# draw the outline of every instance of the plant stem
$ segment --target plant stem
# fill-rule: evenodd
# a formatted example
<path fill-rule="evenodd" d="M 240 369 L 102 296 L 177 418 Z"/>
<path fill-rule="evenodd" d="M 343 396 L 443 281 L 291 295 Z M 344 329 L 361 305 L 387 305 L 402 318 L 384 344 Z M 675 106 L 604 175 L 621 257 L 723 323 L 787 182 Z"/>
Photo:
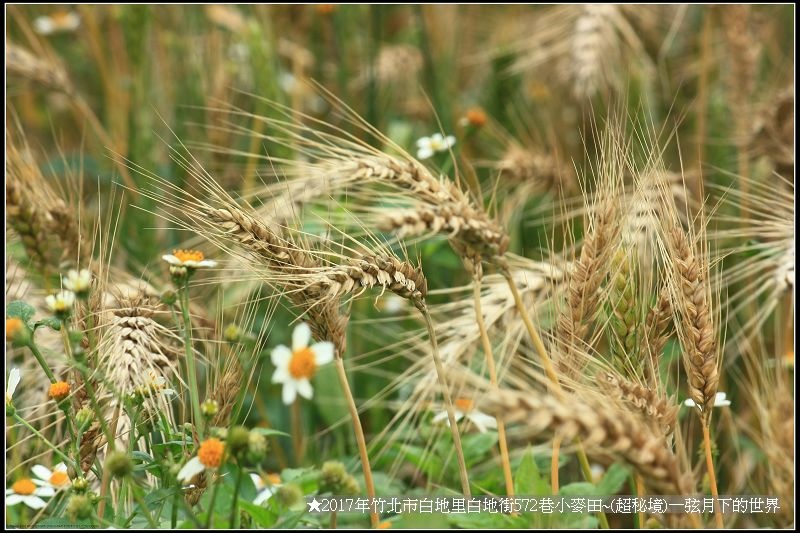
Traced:
<path fill-rule="evenodd" d="M 213 479 L 212 483 L 213 485 L 212 489 L 211 498 L 207 512 L 207 515 L 205 528 L 210 529 L 212 524 L 212 520 L 214 515 L 214 510 L 216 503 L 218 491 L 220 483 L 221 483 L 219 479 L 214 479 L 213 474 L 209 473 L 209 476 Z"/>
<path fill-rule="evenodd" d="M 423 316 L 426 324 L 432 348 L 432 354 L 437 373 L 437 377 L 442 390 L 451 431 L 453 437 L 456 454 L 458 462 L 462 488 L 462 492 L 465 497 L 471 497 L 469 482 L 463 450 L 452 401 L 445 377 L 445 371 L 438 350 L 438 346 L 432 321 L 424 302 L 418 301 L 415 303 Z"/>
<path fill-rule="evenodd" d="M 291 408 L 292 434 L 293 448 L 296 466 L 300 467 L 302 463 L 303 447 L 303 442 L 304 438 L 302 424 L 302 420 L 299 402 L 296 398 Z"/>
<path fill-rule="evenodd" d="M 551 488 L 554 495 L 558 494 L 559 490 L 559 463 L 560 447 L 562 439 L 560 435 L 556 435 L 553 440 L 552 446 L 551 465 Z"/>
<path fill-rule="evenodd" d="M 344 365 L 343 359 L 337 354 L 334 361 L 341 388 L 342 388 L 353 425 L 355 435 L 358 446 L 361 463 L 364 474 L 365 485 L 370 502 L 370 507 L 372 510 L 372 503 L 376 497 L 373 478 L 367 450 L 366 441 L 362 426 L 360 420 L 356 404 L 349 385 Z M 370 514 L 370 521 L 373 528 L 377 527 L 379 520 L 377 513 L 373 510 Z"/>
<path fill-rule="evenodd" d="M 635 480 L 637 497 L 643 498 L 645 493 L 644 488 L 644 481 L 640 474 L 635 474 Z M 641 510 L 638 514 L 638 525 L 639 529 L 645 529 L 645 514 Z"/>
<path fill-rule="evenodd" d="M 154 529 L 158 529 L 158 525 L 153 518 L 140 492 L 140 488 L 131 481 L 131 490 L 133 494 L 134 499 L 137 503 L 142 511 L 150 527 Z"/>
<path fill-rule="evenodd" d="M 473 291 L 476 320 L 480 334 L 489 372 L 490 382 L 493 389 L 498 389 L 498 383 L 495 360 L 493 354 L 491 343 L 488 337 L 486 326 L 483 316 L 481 301 L 481 287 L 482 277 L 476 269 L 473 282 Z M 498 439 L 507 496 L 514 497 L 514 487 L 505 428 L 503 420 L 497 417 Z"/>
<path fill-rule="evenodd" d="M 54 374 L 45 361 L 43 356 L 39 350 L 36 346 L 32 338 L 31 341 L 28 345 L 29 350 L 30 349 L 37 361 L 44 371 L 51 383 L 58 382 Z"/>
<path fill-rule="evenodd" d="M 229 529 L 237 529 L 238 515 L 238 502 L 239 494 L 243 477 L 243 469 L 240 464 L 239 466 L 236 479 L 233 497 L 233 501 L 230 515 L 229 524 Z"/>
<path fill-rule="evenodd" d="M 716 526 L 720 529 L 724 528 L 723 517 L 719 507 L 719 496 L 715 473 L 714 469 L 709 428 L 707 424 L 703 422 L 702 426 L 706 463 L 711 491 L 715 504 L 715 514 Z"/>
<path fill-rule="evenodd" d="M 189 312 L 189 286 L 188 278 L 181 291 L 181 309 L 184 325 L 183 330 L 184 338 L 185 354 L 187 365 L 188 379 L 190 398 L 195 426 L 199 439 L 202 440 L 204 433 L 203 429 L 204 421 L 201 413 L 196 370 L 191 330 L 191 320 Z"/>
<path fill-rule="evenodd" d="M 15 411 L 13 418 L 41 440 L 43 443 L 68 464 L 75 464 L 74 461 L 65 454 L 56 446 L 47 439 L 37 430 L 33 427 L 18 414 Z"/>

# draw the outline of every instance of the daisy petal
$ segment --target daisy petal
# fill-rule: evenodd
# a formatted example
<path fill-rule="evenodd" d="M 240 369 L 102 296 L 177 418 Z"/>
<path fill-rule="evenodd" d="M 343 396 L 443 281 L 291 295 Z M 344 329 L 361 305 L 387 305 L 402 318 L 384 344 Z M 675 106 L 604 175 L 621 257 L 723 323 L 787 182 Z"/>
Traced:
<path fill-rule="evenodd" d="M 473 412 L 468 417 L 479 430 L 481 433 L 485 433 L 487 429 L 497 429 L 497 422 L 495 418 L 484 413 L 478 412 Z"/>
<path fill-rule="evenodd" d="M 187 482 L 193 478 L 196 475 L 205 470 L 205 466 L 201 462 L 198 457 L 194 457 L 183 466 L 177 476 L 178 480 L 183 482 Z"/>
<path fill-rule="evenodd" d="M 301 396 L 307 399 L 312 399 L 313 395 L 313 389 L 308 379 L 304 378 L 296 382 L 297 391 Z"/>
<path fill-rule="evenodd" d="M 18 504 L 22 502 L 25 497 L 21 495 L 17 494 L 11 494 L 6 496 L 6 505 L 10 507 Z"/>
<path fill-rule="evenodd" d="M 173 265 L 177 266 L 182 264 L 182 262 L 179 258 L 174 255 L 170 254 L 162 255 L 162 259 L 171 265 Z"/>
<path fill-rule="evenodd" d="M 309 346 L 311 338 L 311 331 L 309 326 L 304 321 L 294 328 L 292 336 L 292 351 L 296 351 Z"/>
<path fill-rule="evenodd" d="M 35 496 L 46 497 L 51 497 L 55 495 L 55 489 L 51 486 L 45 486 L 38 487 L 33 493 Z"/>
<path fill-rule="evenodd" d="M 423 160 L 421 159 L 426 159 L 431 157 L 432 156 L 434 152 L 433 151 L 430 147 L 423 147 L 418 149 L 417 154 L 417 158 Z"/>
<path fill-rule="evenodd" d="M 42 465 L 36 464 L 38 465 L 33 466 L 31 470 L 33 474 L 37 477 L 42 480 L 48 481 L 52 475 L 52 473 L 49 469 Z"/>
<path fill-rule="evenodd" d="M 286 405 L 290 405 L 296 400 L 297 390 L 294 381 L 290 380 L 283 383 L 282 396 L 283 403 Z"/>
<path fill-rule="evenodd" d="M 253 482 L 254 485 L 258 491 L 259 491 L 265 487 L 266 485 L 262 477 L 254 473 L 249 473 L 250 477 Z"/>
<path fill-rule="evenodd" d="M 291 358 L 292 354 L 291 350 L 287 347 L 283 345 L 279 345 L 272 350 L 271 356 L 271 360 L 274 366 L 278 368 L 286 368 Z"/>
<path fill-rule="evenodd" d="M 260 505 L 269 499 L 274 493 L 274 489 L 270 488 L 265 488 L 258 493 L 256 497 L 253 501 L 253 504 Z"/>
<path fill-rule="evenodd" d="M 19 368 L 12 368 L 9 373 L 7 389 L 7 396 L 12 397 L 20 381 L 21 377 Z"/>
<path fill-rule="evenodd" d="M 315 355 L 316 364 L 319 366 L 329 363 L 334 360 L 334 346 L 332 342 L 326 341 L 314 344 L 311 348 Z"/>
<path fill-rule="evenodd" d="M 416 143 L 417 147 L 421 149 L 423 148 L 430 147 L 431 141 L 428 137 L 423 137 L 418 139 L 417 139 Z"/>
<path fill-rule="evenodd" d="M 278 367 L 275 371 L 272 377 L 272 383 L 283 383 L 287 381 L 290 377 L 287 367 Z"/>
<path fill-rule="evenodd" d="M 445 146 L 448 148 L 452 147 L 456 142 L 456 138 L 451 135 L 446 137 L 445 142 Z"/>
<path fill-rule="evenodd" d="M 684 407 L 685 406 L 690 407 L 695 407 L 696 405 L 693 399 L 689 398 L 683 402 Z"/>
<path fill-rule="evenodd" d="M 39 497 L 34 495 L 24 497 L 23 501 L 26 505 L 32 509 L 41 509 L 47 506 L 46 502 Z"/>
<path fill-rule="evenodd" d="M 433 417 L 432 422 L 435 423 L 439 423 L 447 419 L 448 415 L 446 411 L 443 411 L 438 413 Z"/>

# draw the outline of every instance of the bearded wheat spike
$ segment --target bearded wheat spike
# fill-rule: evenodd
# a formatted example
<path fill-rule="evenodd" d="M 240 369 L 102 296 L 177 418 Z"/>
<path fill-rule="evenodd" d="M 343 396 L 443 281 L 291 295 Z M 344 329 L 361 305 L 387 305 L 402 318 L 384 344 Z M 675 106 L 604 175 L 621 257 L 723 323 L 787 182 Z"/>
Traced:
<path fill-rule="evenodd" d="M 670 403 L 667 398 L 657 391 L 623 377 L 606 372 L 601 372 L 598 376 L 598 384 L 616 399 L 624 401 L 653 420 L 656 424 L 656 429 L 666 436 L 671 435 L 675 428 L 677 420 L 678 406 Z"/>
<path fill-rule="evenodd" d="M 590 323 L 596 312 L 600 301 L 598 291 L 606 275 L 610 258 L 614 248 L 613 244 L 620 230 L 615 223 L 618 211 L 616 201 L 609 199 L 599 206 L 592 226 L 585 236 L 581 249 L 580 258 L 575 263 L 568 277 L 567 300 L 566 308 L 559 313 L 557 325 L 557 337 L 566 347 L 565 354 L 559 362 L 560 370 L 569 376 L 574 376 L 580 367 L 572 349 L 576 344 L 586 340 L 589 330 Z"/>
<path fill-rule="evenodd" d="M 622 459 L 636 469 L 646 480 L 649 487 L 662 490 L 664 494 L 690 494 L 688 477 L 682 472 L 678 460 L 665 445 L 663 436 L 657 435 L 636 415 L 605 400 L 584 403 L 574 395 L 564 402 L 554 396 L 508 391 L 496 391 L 480 399 L 477 406 L 487 414 L 502 415 L 509 426 L 515 423 L 522 424 L 523 434 L 532 437 L 541 435 L 549 437 L 556 435 L 561 436 L 565 441 L 579 438 L 588 453 L 600 461 L 607 462 L 617 458 Z"/>
<path fill-rule="evenodd" d="M 49 61 L 39 58 L 24 48 L 12 43 L 6 43 L 6 67 L 9 74 L 16 75 L 28 80 L 41 84 L 46 87 L 62 91 L 66 94 L 72 94 L 72 86 L 63 68 Z"/>
<path fill-rule="evenodd" d="M 707 425 L 713 407 L 719 380 L 717 365 L 718 361 L 716 336 L 708 294 L 708 285 L 705 272 L 686 235 L 679 227 L 673 227 L 668 236 L 671 242 L 671 251 L 677 276 L 676 287 L 677 306 L 680 308 L 681 324 L 683 330 L 682 341 L 689 382 L 689 393 L 701 412 L 701 418 Z"/>

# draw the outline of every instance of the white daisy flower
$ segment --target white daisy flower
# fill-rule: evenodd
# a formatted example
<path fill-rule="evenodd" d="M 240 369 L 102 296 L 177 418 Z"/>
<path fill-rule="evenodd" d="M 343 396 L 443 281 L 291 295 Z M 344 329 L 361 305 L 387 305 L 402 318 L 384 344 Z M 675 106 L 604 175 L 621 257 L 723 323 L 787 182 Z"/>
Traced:
<path fill-rule="evenodd" d="M 276 368 L 272 378 L 272 383 L 283 383 L 282 396 L 283 401 L 287 406 L 294 402 L 297 394 L 307 399 L 312 399 L 313 391 L 310 380 L 315 374 L 319 366 L 326 364 L 332 361 L 334 357 L 334 346 L 332 342 L 320 342 L 308 347 L 311 340 L 311 329 L 306 323 L 300 323 L 295 327 L 292 337 L 292 349 L 281 344 L 272 350 L 271 359 Z"/>
<path fill-rule="evenodd" d="M 266 476 L 266 480 L 261 476 L 257 474 L 251 473 L 250 476 L 257 490 L 257 494 L 253 501 L 253 504 L 260 505 L 269 500 L 281 485 L 281 480 L 279 474 L 269 474 Z"/>
<path fill-rule="evenodd" d="M 21 376 L 19 368 L 12 368 L 9 373 L 7 382 L 6 399 L 6 404 L 11 404 L 13 395 L 21 379 Z"/>
<path fill-rule="evenodd" d="M 6 491 L 6 505 L 9 507 L 22 503 L 33 509 L 43 509 L 47 504 L 42 498 L 52 497 L 55 493 L 55 489 L 49 485 L 37 487 L 31 479 L 25 478 L 17 481 Z"/>
<path fill-rule="evenodd" d="M 207 469 L 217 469 L 221 464 L 224 456 L 225 446 L 219 439 L 213 438 L 209 438 L 201 443 L 198 449 L 197 455 L 186 463 L 181 469 L 177 475 L 177 479 L 182 482 L 188 482 L 198 474 Z"/>
<path fill-rule="evenodd" d="M 56 315 L 69 315 L 75 302 L 75 293 L 68 290 L 63 290 L 56 294 L 47 296 L 45 301 L 49 309 Z"/>
<path fill-rule="evenodd" d="M 172 254 L 163 255 L 162 258 L 164 260 L 172 266 L 177 267 L 194 268 L 212 268 L 216 266 L 218 262 L 211 260 L 207 260 L 202 252 L 194 250 L 181 250 L 175 249 Z"/>
<path fill-rule="evenodd" d="M 52 471 L 44 465 L 38 464 L 32 468 L 32 472 L 38 479 L 32 481 L 36 484 L 43 486 L 48 486 L 58 490 L 67 489 L 71 484 L 67 471 L 67 466 L 64 462 L 57 464 Z"/>
<path fill-rule="evenodd" d="M 87 269 L 83 269 L 79 271 L 73 269 L 68 272 L 67 277 L 63 279 L 63 286 L 70 291 L 71 291 L 78 295 L 88 294 L 90 288 L 92 277 L 91 272 Z"/>
<path fill-rule="evenodd" d="M 726 407 L 731 405 L 731 401 L 726 398 L 726 392 L 717 392 L 715 396 L 714 407 Z M 689 398 L 684 401 L 683 404 L 688 407 L 696 407 L 696 404 L 693 399 Z"/>
<path fill-rule="evenodd" d="M 471 422 L 481 433 L 485 433 L 489 429 L 497 429 L 497 422 L 495 418 L 475 409 L 473 400 L 464 398 L 459 398 L 454 401 L 455 418 L 457 422 L 464 418 Z M 438 423 L 445 421 L 449 425 L 449 419 L 447 411 L 443 410 L 433 417 L 433 423 Z"/>
<path fill-rule="evenodd" d="M 79 27 L 81 19 L 78 13 L 74 11 L 63 11 L 47 16 L 41 16 L 34 19 L 33 24 L 34 30 L 41 35 L 48 35 L 61 32 L 68 32 L 76 30 Z"/>
<path fill-rule="evenodd" d="M 439 133 L 435 133 L 429 137 L 422 137 L 416 141 L 417 147 L 417 159 L 426 159 L 438 152 L 444 152 L 448 150 L 457 142 L 454 136 L 450 135 L 446 137 Z"/>

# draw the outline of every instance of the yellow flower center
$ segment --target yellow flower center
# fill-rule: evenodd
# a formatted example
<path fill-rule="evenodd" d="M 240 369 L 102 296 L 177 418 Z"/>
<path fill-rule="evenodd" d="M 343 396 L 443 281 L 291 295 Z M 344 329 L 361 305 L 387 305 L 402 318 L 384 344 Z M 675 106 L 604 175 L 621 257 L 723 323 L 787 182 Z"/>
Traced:
<path fill-rule="evenodd" d="M 25 478 L 19 480 L 12 485 L 13 492 L 19 495 L 27 496 L 33 494 L 36 488 L 35 484 L 29 479 Z"/>
<path fill-rule="evenodd" d="M 6 322 L 6 335 L 7 339 L 13 341 L 18 334 L 22 331 L 24 325 L 22 321 L 18 318 L 8 318 Z"/>
<path fill-rule="evenodd" d="M 270 473 L 272 474 L 267 474 L 266 479 L 273 485 L 277 485 L 281 483 L 281 479 L 279 474 L 275 473 Z"/>
<path fill-rule="evenodd" d="M 183 250 L 177 249 L 173 251 L 173 255 L 177 258 L 182 262 L 191 261 L 195 261 L 199 262 L 204 260 L 204 255 L 202 252 L 195 250 Z"/>
<path fill-rule="evenodd" d="M 476 108 L 472 108 L 467 111 L 466 116 L 467 122 L 472 126 L 476 127 L 480 127 L 486 124 L 488 118 L 486 114 L 482 109 Z"/>
<path fill-rule="evenodd" d="M 317 365 L 314 352 L 310 348 L 306 347 L 293 352 L 288 368 L 290 374 L 294 379 L 310 378 L 316 373 Z"/>
<path fill-rule="evenodd" d="M 55 400 L 60 401 L 64 399 L 68 396 L 70 392 L 70 388 L 69 384 L 63 381 L 62 381 L 51 384 L 49 391 L 49 396 Z"/>
<path fill-rule="evenodd" d="M 66 472 L 59 470 L 55 470 L 52 474 L 49 479 L 50 484 L 56 487 L 60 487 L 65 485 L 69 483 L 69 478 Z"/>
<path fill-rule="evenodd" d="M 387 521 L 382 521 L 384 522 L 380 522 L 377 527 L 379 529 L 387 529 L 391 528 L 392 524 L 391 522 Z"/>
<path fill-rule="evenodd" d="M 217 468 L 221 464 L 224 452 L 224 444 L 219 440 L 215 438 L 209 438 L 200 445 L 197 456 L 201 463 L 208 468 Z"/>
<path fill-rule="evenodd" d="M 459 398 L 454 401 L 455 407 L 462 412 L 466 412 L 471 411 L 474 405 L 474 401 L 470 399 L 463 398 Z"/>
<path fill-rule="evenodd" d="M 66 11 L 59 12 L 53 13 L 50 17 L 52 21 L 56 26 L 61 27 L 67 25 L 71 17 L 70 12 Z"/>

